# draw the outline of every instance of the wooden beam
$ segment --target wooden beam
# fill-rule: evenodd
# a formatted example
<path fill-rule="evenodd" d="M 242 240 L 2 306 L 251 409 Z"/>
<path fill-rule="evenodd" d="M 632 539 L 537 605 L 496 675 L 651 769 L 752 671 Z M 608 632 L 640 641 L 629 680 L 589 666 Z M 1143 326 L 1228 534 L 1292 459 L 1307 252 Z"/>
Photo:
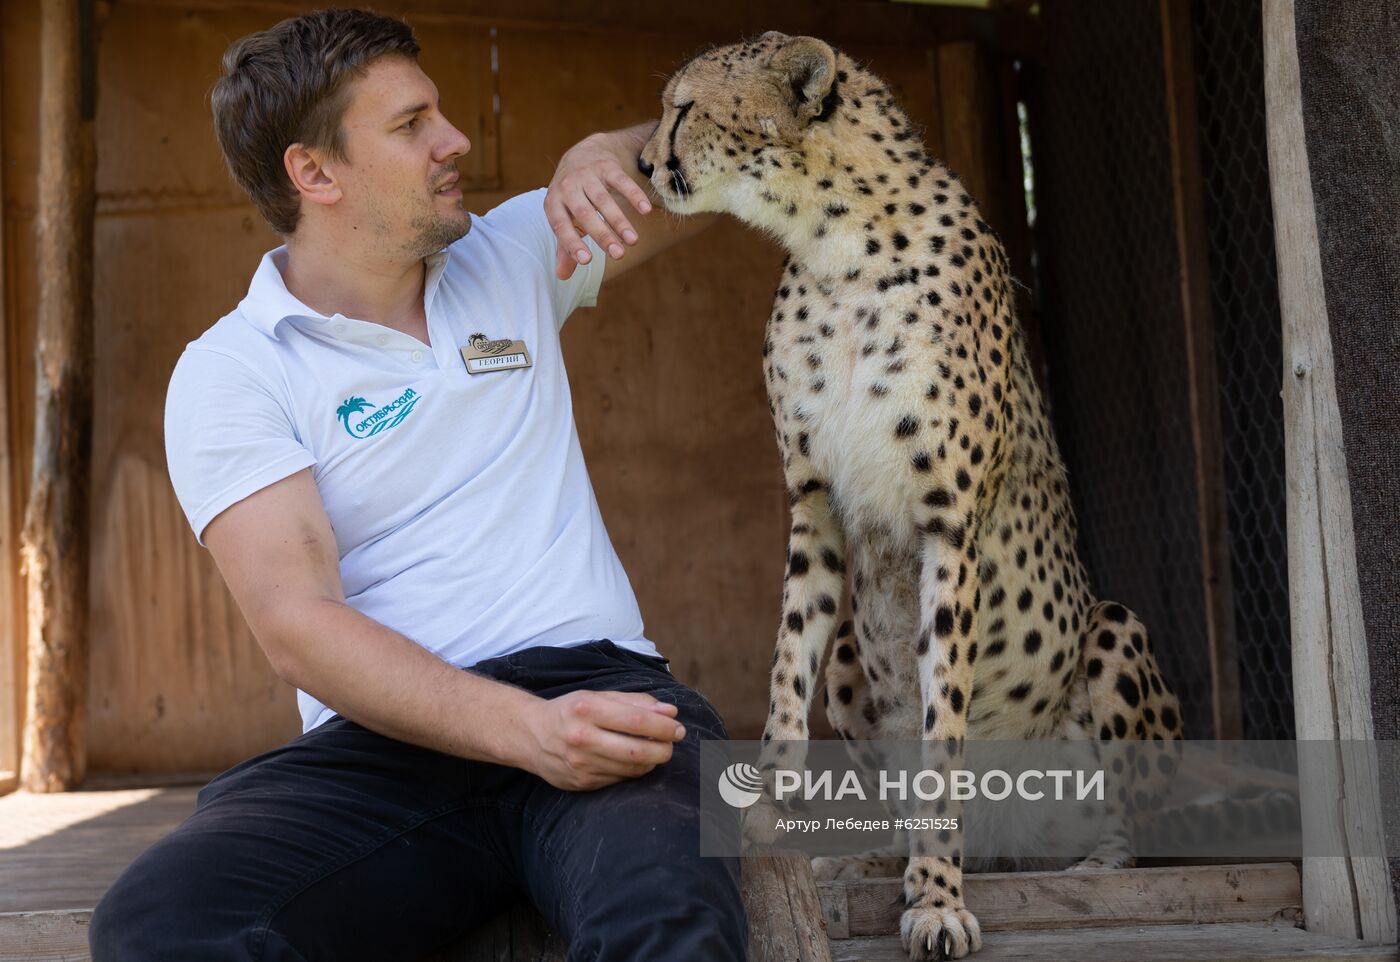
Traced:
<path fill-rule="evenodd" d="M 929 46 L 948 41 L 977 40 L 1017 58 L 1039 58 L 1040 18 L 1019 10 L 981 10 L 958 7 L 865 0 L 715 0 L 699 4 L 666 4 L 648 0 L 604 0 L 586 7 L 552 0 L 477 0 L 469 5 L 456 0 L 376 3 L 378 12 L 400 16 L 420 30 L 435 23 L 479 23 L 505 29 L 569 30 L 593 34 L 648 34 L 696 36 L 717 44 L 731 43 L 773 29 L 787 33 L 841 38 L 847 43 Z M 230 0 L 132 0 L 140 5 L 185 9 L 247 9 L 247 4 Z M 306 12 L 308 5 L 290 0 L 262 0 L 255 5 L 270 25 L 280 19 Z"/>
<path fill-rule="evenodd" d="M 977 916 L 984 932 L 1036 929 L 1245 922 L 1266 922 L 1277 917 L 1298 917 L 1301 913 L 1301 890 L 1298 870 L 1290 863 L 1131 869 L 1102 869 L 1079 872 L 1026 872 L 965 874 L 967 907 Z M 845 909 L 840 936 L 832 931 L 831 938 L 870 936 L 897 931 L 903 909 L 901 878 L 819 883 L 825 906 Z"/>
<path fill-rule="evenodd" d="M 1359 591 L 1350 497 L 1303 115 L 1293 0 L 1264 0 L 1263 17 L 1267 135 L 1283 333 L 1288 562 L 1296 734 L 1300 740 L 1373 740 L 1368 658 Z M 1396 916 L 1384 857 L 1303 858 L 1303 900 L 1308 929 L 1329 934 L 1385 942 L 1396 941 Z M 1305 848 L 1313 832 L 1342 841 L 1350 852 L 1382 852 L 1379 781 L 1375 767 L 1355 764 L 1355 753 L 1337 753 L 1317 770 L 1299 771 Z"/>
<path fill-rule="evenodd" d="M 1215 739 L 1242 739 L 1239 674 L 1219 410 L 1219 385 L 1216 367 L 1216 333 L 1213 323 L 1192 46 L 1191 4 L 1173 0 L 1160 0 L 1160 9 L 1167 110 L 1172 163 L 1173 202 L 1185 337 L 1190 418 L 1195 461 L 1198 531 L 1200 545 Z"/>
<path fill-rule="evenodd" d="M 21 780 L 30 791 L 61 791 L 77 787 L 86 769 L 83 744 L 88 600 L 89 484 L 92 419 L 92 270 L 95 197 L 95 69 L 92 0 L 57 0 L 42 5 L 37 253 L 40 288 L 36 349 L 36 397 L 33 469 L 21 547 L 28 605 L 28 684 Z"/>

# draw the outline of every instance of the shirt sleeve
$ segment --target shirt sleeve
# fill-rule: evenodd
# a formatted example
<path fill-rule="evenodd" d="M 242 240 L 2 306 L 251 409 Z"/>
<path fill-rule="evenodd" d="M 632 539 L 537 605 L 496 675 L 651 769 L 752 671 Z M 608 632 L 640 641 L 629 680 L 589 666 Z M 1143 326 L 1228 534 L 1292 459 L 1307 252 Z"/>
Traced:
<path fill-rule="evenodd" d="M 591 237 L 584 235 L 584 240 L 592 256 L 588 264 L 577 265 L 569 280 L 559 281 L 554 272 L 557 240 L 542 206 L 547 189 L 542 188 L 512 197 L 485 215 L 486 222 L 534 254 L 543 271 L 543 281 L 548 287 L 555 312 L 557 328 L 561 328 L 569 315 L 577 308 L 595 306 L 607 260 L 607 256 Z"/>
<path fill-rule="evenodd" d="M 189 348 L 177 362 L 168 387 L 164 423 L 167 464 L 172 485 L 199 544 L 204 547 L 202 535 L 209 522 L 228 507 L 265 487 L 317 462 L 300 440 L 286 406 L 263 378 L 242 361 L 218 351 Z"/>

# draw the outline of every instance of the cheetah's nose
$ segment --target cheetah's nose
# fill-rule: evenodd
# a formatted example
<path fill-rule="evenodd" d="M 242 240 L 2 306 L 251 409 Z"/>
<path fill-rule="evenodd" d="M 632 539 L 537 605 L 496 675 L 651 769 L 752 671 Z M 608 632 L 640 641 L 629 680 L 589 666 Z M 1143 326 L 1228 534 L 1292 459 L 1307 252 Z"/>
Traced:
<path fill-rule="evenodd" d="M 638 168 L 644 177 L 650 178 L 654 171 L 654 165 L 648 162 L 643 158 L 639 156 L 637 163 Z"/>

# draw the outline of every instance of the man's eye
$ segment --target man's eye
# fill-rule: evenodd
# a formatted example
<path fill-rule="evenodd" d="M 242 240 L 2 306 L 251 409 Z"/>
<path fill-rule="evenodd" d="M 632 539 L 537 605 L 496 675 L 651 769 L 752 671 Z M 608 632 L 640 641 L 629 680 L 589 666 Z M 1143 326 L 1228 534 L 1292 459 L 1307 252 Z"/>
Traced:
<path fill-rule="evenodd" d="M 400 129 L 408 130 L 412 130 L 414 126 L 418 121 L 418 118 L 413 118 L 403 124 Z"/>

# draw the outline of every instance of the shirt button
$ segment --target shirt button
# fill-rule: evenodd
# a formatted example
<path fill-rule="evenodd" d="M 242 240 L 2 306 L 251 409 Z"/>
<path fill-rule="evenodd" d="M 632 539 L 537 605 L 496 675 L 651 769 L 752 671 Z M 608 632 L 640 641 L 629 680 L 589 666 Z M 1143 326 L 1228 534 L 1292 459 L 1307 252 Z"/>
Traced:
<path fill-rule="evenodd" d="M 388 340 L 388 336 L 385 334 L 381 334 L 377 336 L 376 340 L 379 345 L 383 345 L 387 344 Z"/>
<path fill-rule="evenodd" d="M 413 350 L 411 357 L 414 362 L 421 361 L 422 357 L 422 352 L 418 350 Z"/>
<path fill-rule="evenodd" d="M 337 323 L 334 327 L 335 332 L 339 334 L 344 333 L 345 329 L 345 325 L 341 323 Z"/>

